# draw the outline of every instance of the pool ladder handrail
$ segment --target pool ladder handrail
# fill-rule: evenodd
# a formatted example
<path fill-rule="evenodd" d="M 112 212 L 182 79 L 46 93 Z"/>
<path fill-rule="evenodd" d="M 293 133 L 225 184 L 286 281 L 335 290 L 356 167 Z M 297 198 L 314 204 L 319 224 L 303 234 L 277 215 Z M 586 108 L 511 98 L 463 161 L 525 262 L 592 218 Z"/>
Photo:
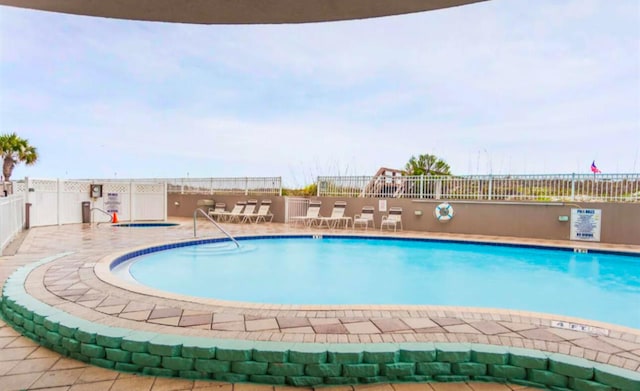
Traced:
<path fill-rule="evenodd" d="M 194 221 L 194 237 L 197 237 L 197 213 L 200 212 L 213 224 L 232 241 L 236 244 L 237 248 L 240 248 L 240 246 L 236 239 L 234 238 L 223 228 L 201 208 L 196 208 L 193 215 Z"/>
<path fill-rule="evenodd" d="M 91 213 L 92 212 L 95 210 L 99 211 L 103 213 L 109 217 L 109 221 L 98 222 L 97 225 L 98 226 L 101 224 L 107 223 L 111 223 L 113 221 L 112 218 L 111 214 L 102 209 L 97 207 L 92 207 L 89 212 Z"/>

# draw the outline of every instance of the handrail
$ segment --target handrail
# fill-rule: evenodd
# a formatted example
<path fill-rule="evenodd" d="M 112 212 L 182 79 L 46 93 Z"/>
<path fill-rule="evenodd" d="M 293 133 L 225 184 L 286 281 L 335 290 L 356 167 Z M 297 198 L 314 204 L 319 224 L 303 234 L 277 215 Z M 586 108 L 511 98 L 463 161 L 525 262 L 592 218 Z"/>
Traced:
<path fill-rule="evenodd" d="M 102 209 L 97 207 L 94 207 L 90 209 L 90 213 L 95 210 L 97 210 L 107 215 L 108 216 L 110 220 L 106 222 L 99 222 L 97 223 L 98 225 L 104 223 L 108 223 L 112 222 L 112 217 L 109 213 Z"/>
<path fill-rule="evenodd" d="M 194 210 L 194 237 L 197 237 L 197 213 L 200 212 L 215 226 L 222 232 L 232 241 L 236 244 L 237 248 L 240 248 L 240 246 L 236 239 L 234 238 L 223 228 L 213 219 L 201 208 L 198 208 Z"/>

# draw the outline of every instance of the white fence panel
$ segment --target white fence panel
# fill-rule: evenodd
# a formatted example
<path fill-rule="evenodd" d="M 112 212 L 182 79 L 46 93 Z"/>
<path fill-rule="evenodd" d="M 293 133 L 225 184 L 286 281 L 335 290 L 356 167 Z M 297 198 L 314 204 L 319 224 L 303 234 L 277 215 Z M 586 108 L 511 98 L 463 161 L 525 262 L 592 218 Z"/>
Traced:
<path fill-rule="evenodd" d="M 147 184 L 143 183 L 132 183 L 133 188 L 132 197 L 132 201 L 135 207 L 133 209 L 134 211 L 133 220 L 164 220 L 166 213 L 166 194 L 165 185 L 160 183 L 151 183 Z"/>
<path fill-rule="evenodd" d="M 25 216 L 24 212 L 25 208 L 25 199 L 22 193 L 5 197 L 0 197 L 0 255 L 2 255 L 3 250 L 8 244 L 23 228 L 25 220 Z"/>
<path fill-rule="evenodd" d="M 102 197 L 97 199 L 95 202 L 95 206 L 112 214 L 111 210 L 116 209 L 118 218 L 119 220 L 128 221 L 132 220 L 131 205 L 131 182 L 109 182 L 103 184 L 103 192 Z M 112 202 L 117 202 L 117 204 L 109 204 L 110 200 Z M 98 180 L 96 183 L 100 183 Z"/>
<path fill-rule="evenodd" d="M 123 221 L 142 220 L 166 220 L 166 203 L 167 195 L 165 182 L 123 182 L 92 180 L 80 180 L 34 179 L 27 178 L 24 183 L 15 182 L 15 190 L 26 196 L 26 202 L 30 203 L 30 226 L 34 227 L 52 225 L 82 223 L 82 203 L 88 201 L 92 210 L 91 221 L 102 222 L 109 220 L 105 213 L 101 213 L 95 209 L 104 211 L 117 210 L 118 219 Z M 90 184 L 103 184 L 103 190 L 102 197 L 90 198 Z"/>
<path fill-rule="evenodd" d="M 30 216 L 30 226 L 37 227 L 35 226 L 58 225 L 58 181 L 47 179 L 29 179 L 27 182 L 27 202 L 31 203 Z"/>
<path fill-rule="evenodd" d="M 91 200 L 89 192 L 90 182 L 68 181 L 61 181 L 60 184 L 61 189 L 60 194 L 61 198 L 59 211 L 60 215 L 60 224 L 82 223 L 82 202 Z"/>

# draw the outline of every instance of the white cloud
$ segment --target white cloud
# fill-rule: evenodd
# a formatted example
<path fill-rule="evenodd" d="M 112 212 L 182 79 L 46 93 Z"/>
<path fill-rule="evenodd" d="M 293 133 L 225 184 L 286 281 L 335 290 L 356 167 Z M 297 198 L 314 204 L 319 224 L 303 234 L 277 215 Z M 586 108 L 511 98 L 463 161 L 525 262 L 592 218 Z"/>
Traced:
<path fill-rule="evenodd" d="M 373 174 L 379 166 L 401 167 L 412 154 L 435 153 L 448 160 L 456 173 L 568 172 L 583 169 L 595 158 L 610 172 L 640 170 L 640 93 L 639 4 L 634 1 L 547 1 L 525 2 L 498 0 L 436 12 L 375 19 L 322 24 L 247 26 L 201 26 L 123 21 L 0 8 L 0 101 L 0 124 L 6 129 L 27 135 L 44 153 L 41 164 L 16 171 L 41 176 L 95 176 L 185 176 L 281 175 L 301 182 L 323 174 Z"/>

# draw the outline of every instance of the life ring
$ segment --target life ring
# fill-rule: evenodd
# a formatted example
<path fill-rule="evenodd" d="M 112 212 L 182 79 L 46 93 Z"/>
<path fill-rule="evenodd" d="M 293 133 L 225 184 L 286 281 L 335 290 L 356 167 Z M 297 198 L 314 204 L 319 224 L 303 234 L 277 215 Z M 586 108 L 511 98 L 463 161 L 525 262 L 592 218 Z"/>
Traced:
<path fill-rule="evenodd" d="M 434 214 L 437 220 L 443 222 L 444 222 L 448 221 L 452 219 L 454 215 L 454 211 L 452 206 L 448 203 L 445 202 L 438 205 L 435 209 Z"/>

